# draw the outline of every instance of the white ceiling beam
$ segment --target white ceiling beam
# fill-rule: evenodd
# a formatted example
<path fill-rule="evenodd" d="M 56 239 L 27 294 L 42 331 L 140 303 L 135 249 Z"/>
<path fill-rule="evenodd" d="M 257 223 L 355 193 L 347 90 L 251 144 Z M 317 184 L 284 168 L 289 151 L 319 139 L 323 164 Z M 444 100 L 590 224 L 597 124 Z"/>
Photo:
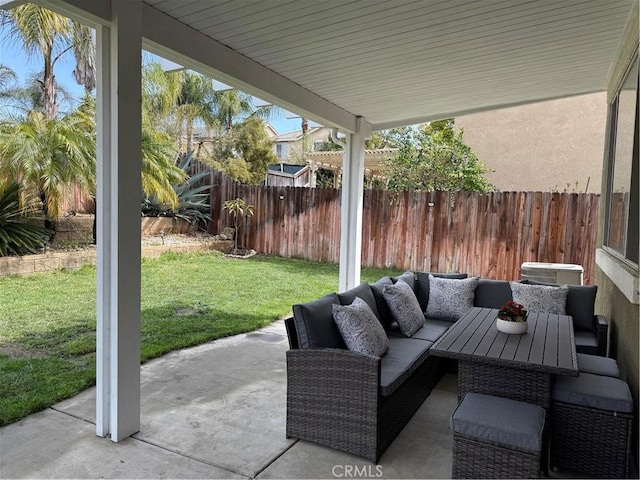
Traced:
<path fill-rule="evenodd" d="M 0 9 L 4 9 L 8 10 L 16 7 L 24 3 L 25 3 L 26 0 L 0 0 Z"/>
<path fill-rule="evenodd" d="M 111 4 L 110 0 L 28 0 L 32 3 L 36 3 L 49 9 L 55 12 L 86 24 L 95 24 L 107 26 L 111 19 Z"/>
<path fill-rule="evenodd" d="M 316 122 L 351 132 L 356 130 L 356 116 L 256 62 L 145 4 L 143 10 L 144 48 L 159 55 L 229 84 L 241 90 L 283 107 Z M 80 0 L 64 0 L 77 2 Z"/>

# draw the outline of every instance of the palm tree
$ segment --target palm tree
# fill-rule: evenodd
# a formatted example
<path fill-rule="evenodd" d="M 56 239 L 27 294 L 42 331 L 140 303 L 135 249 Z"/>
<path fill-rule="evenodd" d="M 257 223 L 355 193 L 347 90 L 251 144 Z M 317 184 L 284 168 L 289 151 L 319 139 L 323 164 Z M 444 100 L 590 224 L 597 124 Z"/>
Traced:
<path fill-rule="evenodd" d="M 237 90 L 227 90 L 214 93 L 215 97 L 217 110 L 217 117 L 221 124 L 229 131 L 233 128 L 233 123 L 238 117 L 251 115 L 254 111 L 250 96 Z"/>
<path fill-rule="evenodd" d="M 95 85 L 95 70 L 94 51 L 91 39 L 91 32 L 89 28 L 37 5 L 26 3 L 8 11 L 4 16 L 7 27 L 7 38 L 25 49 L 27 55 L 32 56 L 41 55 L 43 62 L 43 70 L 42 77 L 39 81 L 41 87 L 45 116 L 49 119 L 55 118 L 58 114 L 58 105 L 54 71 L 55 63 L 70 50 L 75 52 L 77 63 L 74 73 L 76 79 L 84 84 L 86 89 L 91 90 Z"/>
<path fill-rule="evenodd" d="M 183 138 L 186 138 L 186 152 L 192 152 L 193 146 L 194 128 L 197 122 L 201 122 L 206 126 L 211 126 L 216 122 L 215 111 L 216 100 L 212 80 L 202 75 L 190 71 L 164 72 L 158 63 L 153 62 L 144 66 L 143 75 L 143 110 L 144 114 L 157 120 L 168 119 L 170 128 L 175 134 L 181 148 Z"/>
<path fill-rule="evenodd" d="M 9 94 L 7 93 L 10 89 L 9 86 L 17 80 L 17 76 L 14 71 L 4 65 L 0 65 L 0 99 L 5 97 Z"/>
<path fill-rule="evenodd" d="M 83 115 L 69 115 L 60 119 L 48 117 L 41 112 L 30 111 L 24 118 L 9 118 L 0 123 L 0 157 L 3 161 L 0 165 L 0 172 L 4 178 L 12 178 L 19 179 L 26 190 L 35 194 L 40 198 L 45 216 L 45 226 L 51 229 L 58 214 L 58 204 L 62 197 L 64 184 L 76 183 L 88 191 L 95 189 L 95 137 L 90 123 Z"/>

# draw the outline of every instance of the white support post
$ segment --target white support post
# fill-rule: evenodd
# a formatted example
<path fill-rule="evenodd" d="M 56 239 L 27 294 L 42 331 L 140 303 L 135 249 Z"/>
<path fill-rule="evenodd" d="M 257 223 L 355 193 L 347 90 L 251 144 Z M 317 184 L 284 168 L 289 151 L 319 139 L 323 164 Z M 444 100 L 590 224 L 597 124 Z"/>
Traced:
<path fill-rule="evenodd" d="M 112 15 L 111 30 L 100 26 L 97 31 L 97 42 L 99 61 L 97 116 L 98 130 L 97 157 L 97 242 L 98 246 L 97 297 L 97 410 L 96 433 L 100 436 L 110 436 L 113 441 L 117 442 L 140 430 L 140 293 L 141 285 L 140 264 L 141 118 L 141 81 L 142 5 L 140 0 L 111 0 Z"/>
<path fill-rule="evenodd" d="M 360 281 L 362 238 L 362 224 L 364 173 L 364 153 L 365 139 L 368 133 L 365 129 L 364 121 L 358 117 L 356 133 L 348 134 L 343 159 L 341 213 L 340 259 L 339 276 L 339 291 L 343 292 L 358 285 Z"/>

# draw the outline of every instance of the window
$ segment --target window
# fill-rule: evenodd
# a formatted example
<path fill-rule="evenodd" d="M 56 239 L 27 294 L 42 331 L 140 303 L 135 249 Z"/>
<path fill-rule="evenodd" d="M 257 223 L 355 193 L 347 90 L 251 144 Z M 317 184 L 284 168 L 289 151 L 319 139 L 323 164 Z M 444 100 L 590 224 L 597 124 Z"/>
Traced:
<path fill-rule="evenodd" d="M 638 194 L 639 186 L 638 177 L 639 137 L 638 130 L 640 126 L 638 119 L 638 59 L 637 54 L 611 106 L 611 121 L 609 158 L 606 195 L 604 245 L 617 255 L 637 265 L 639 247 L 638 238 L 639 198 Z"/>
<path fill-rule="evenodd" d="M 286 144 L 282 144 L 278 143 L 280 144 L 276 144 L 276 156 L 279 158 L 285 158 L 287 155 L 288 149 L 288 145 Z"/>

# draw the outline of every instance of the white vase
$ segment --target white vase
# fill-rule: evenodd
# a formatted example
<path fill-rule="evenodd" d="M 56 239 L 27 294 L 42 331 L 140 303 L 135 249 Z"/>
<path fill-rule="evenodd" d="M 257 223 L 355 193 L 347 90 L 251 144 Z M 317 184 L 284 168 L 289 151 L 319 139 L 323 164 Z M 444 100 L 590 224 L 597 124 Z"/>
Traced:
<path fill-rule="evenodd" d="M 527 332 L 528 328 L 528 324 L 526 321 L 522 322 L 518 322 L 506 321 L 496 317 L 496 326 L 499 331 L 504 333 L 511 334 L 523 334 Z"/>

